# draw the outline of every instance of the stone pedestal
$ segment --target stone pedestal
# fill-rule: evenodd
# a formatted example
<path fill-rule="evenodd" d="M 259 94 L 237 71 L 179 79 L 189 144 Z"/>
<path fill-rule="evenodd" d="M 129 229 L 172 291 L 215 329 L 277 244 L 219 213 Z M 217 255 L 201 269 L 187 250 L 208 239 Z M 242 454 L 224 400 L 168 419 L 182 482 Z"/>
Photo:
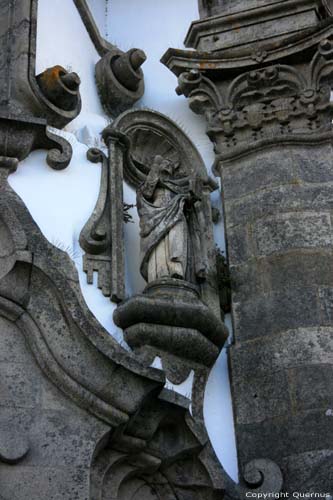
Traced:
<path fill-rule="evenodd" d="M 227 328 L 200 299 L 199 289 L 190 283 L 179 279 L 165 278 L 150 283 L 141 295 L 134 296 L 119 306 L 114 314 L 114 322 L 124 330 L 126 341 L 135 352 L 145 359 L 147 364 L 151 364 L 157 355 L 161 358 L 168 377 L 175 383 L 181 383 L 186 379 L 192 369 L 205 367 L 210 368 L 216 360 L 228 336 Z"/>

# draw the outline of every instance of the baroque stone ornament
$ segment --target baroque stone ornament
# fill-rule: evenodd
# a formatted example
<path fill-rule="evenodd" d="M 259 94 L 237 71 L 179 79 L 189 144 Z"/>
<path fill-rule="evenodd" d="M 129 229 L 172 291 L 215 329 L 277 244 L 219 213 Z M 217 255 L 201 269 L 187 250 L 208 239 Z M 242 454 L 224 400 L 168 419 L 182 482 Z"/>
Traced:
<path fill-rule="evenodd" d="M 109 296 L 113 302 L 121 302 L 125 297 L 124 272 L 124 241 L 123 226 L 124 216 L 123 191 L 123 169 L 124 155 L 129 146 L 128 139 L 110 128 L 106 128 L 103 133 L 103 138 L 108 148 L 108 157 L 99 149 L 93 148 L 88 151 L 88 157 L 93 163 L 102 162 L 101 186 L 97 203 L 93 213 L 82 230 L 80 236 L 80 245 L 86 252 L 83 259 L 83 268 L 87 275 L 88 284 L 93 284 L 93 273 L 98 272 L 98 286 L 105 296 Z"/>
<path fill-rule="evenodd" d="M 17 168 L 17 159 L 0 158 L 0 370 L 1 374 L 0 451 L 0 473 L 1 499 L 8 500 L 44 499 L 60 497 L 64 500 L 82 499 L 149 500 L 221 500 L 227 487 L 204 428 L 203 419 L 194 405 L 190 414 L 188 400 L 165 388 L 165 374 L 160 370 L 144 366 L 135 355 L 126 351 L 105 331 L 88 310 L 81 294 L 77 272 L 69 256 L 49 243 L 43 236 L 21 200 L 8 184 L 7 176 Z M 260 470 L 271 465 L 259 463 L 257 473 L 250 472 L 249 481 L 256 480 Z"/>
<path fill-rule="evenodd" d="M 146 59 L 146 55 L 142 50 L 134 48 L 124 52 L 114 45 L 106 41 L 101 35 L 92 15 L 86 0 L 73 0 L 79 12 L 89 34 L 101 59 L 96 65 L 96 81 L 98 90 L 102 104 L 106 113 L 113 117 L 117 116 L 124 111 L 128 109 L 144 95 L 144 76 L 141 67 Z"/>
<path fill-rule="evenodd" d="M 22 160 L 33 150 L 43 148 L 48 150 L 47 161 L 52 168 L 58 169 L 65 168 L 71 159 L 71 148 L 70 144 L 47 129 L 47 125 L 61 128 L 76 117 L 80 111 L 81 105 L 79 90 L 80 78 L 74 73 L 69 73 L 60 66 L 51 67 L 36 77 L 35 72 L 37 0 L 18 0 L 15 2 L 5 1 L 0 4 L 0 36 L 1 53 L 0 78 L 0 154 L 4 157 L 10 157 Z"/>
<path fill-rule="evenodd" d="M 215 273 L 215 250 L 212 230 L 210 194 L 217 186 L 208 176 L 202 160 L 194 146 L 178 126 L 165 116 L 149 110 L 133 110 L 123 114 L 113 123 L 112 128 L 127 136 L 130 146 L 124 166 L 124 177 L 137 191 L 137 207 L 140 220 L 141 255 L 141 273 L 148 284 L 143 294 L 131 298 L 120 305 L 113 316 L 116 324 L 124 329 L 127 342 L 150 365 L 156 356 L 160 357 L 169 378 L 176 383 L 184 381 L 195 366 L 210 368 L 215 361 L 227 337 L 227 331 L 220 318 L 217 295 L 207 277 Z M 210 308 L 201 300 L 201 288 L 208 304 L 212 304 Z"/>
<path fill-rule="evenodd" d="M 263 476 L 269 482 L 278 476 L 283 492 L 310 492 L 324 491 L 332 495 L 333 421 L 329 416 L 332 403 L 332 369 L 333 335 L 331 291 L 333 286 L 331 270 L 332 261 L 331 212 L 332 182 L 332 107 L 330 93 L 333 83 L 333 34 L 332 3 L 320 1 L 227 1 L 203 2 L 201 9 L 202 19 L 191 26 L 186 42 L 197 51 L 168 50 L 162 60 L 178 77 L 178 93 L 186 96 L 193 111 L 206 117 L 208 134 L 214 145 L 216 156 L 215 173 L 221 177 L 232 289 L 232 308 L 235 342 L 229 352 L 240 474 L 246 479 L 252 466 L 245 465 L 258 457 L 266 457 L 277 465 L 253 475 L 259 481 Z M 251 18 L 251 30 L 246 29 Z"/>

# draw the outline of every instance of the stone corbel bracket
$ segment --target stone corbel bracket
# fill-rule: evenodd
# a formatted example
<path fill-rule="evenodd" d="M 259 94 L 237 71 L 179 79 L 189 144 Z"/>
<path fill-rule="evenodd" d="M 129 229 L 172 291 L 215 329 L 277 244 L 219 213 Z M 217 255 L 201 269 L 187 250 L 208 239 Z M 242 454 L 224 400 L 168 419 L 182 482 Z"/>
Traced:
<path fill-rule="evenodd" d="M 141 67 L 146 59 L 145 53 L 139 49 L 131 49 L 127 52 L 124 52 L 114 45 L 106 41 L 101 35 L 92 15 L 86 0 L 73 0 L 80 14 L 82 20 L 97 51 L 102 58 L 96 65 L 96 81 L 98 90 L 102 104 L 106 113 L 112 117 L 116 117 L 124 111 L 128 109 L 144 95 L 144 77 Z"/>
<path fill-rule="evenodd" d="M 65 168 L 70 161 L 72 152 L 70 144 L 62 138 L 55 135 L 47 129 L 47 124 L 61 129 L 79 114 L 81 107 L 81 101 L 79 91 L 80 79 L 76 73 L 69 73 L 60 66 L 51 67 L 36 77 L 35 72 L 36 45 L 37 9 L 38 0 L 19 0 L 15 2 L 3 2 L 0 7 L 0 47 L 4 60 L 0 67 L 0 156 L 17 158 L 22 161 L 33 149 L 44 148 L 50 150 L 47 157 L 48 164 L 53 168 L 58 169 Z"/>

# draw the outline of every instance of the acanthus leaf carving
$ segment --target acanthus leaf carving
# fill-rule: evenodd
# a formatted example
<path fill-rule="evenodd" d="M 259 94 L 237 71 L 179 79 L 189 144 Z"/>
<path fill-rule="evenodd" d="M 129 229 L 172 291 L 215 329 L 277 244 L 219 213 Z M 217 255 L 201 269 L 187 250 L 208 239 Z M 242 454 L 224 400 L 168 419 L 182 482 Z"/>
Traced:
<path fill-rule="evenodd" d="M 218 91 L 214 84 L 207 78 L 202 75 L 199 70 L 190 70 L 192 71 L 182 73 L 178 79 L 178 86 L 175 91 L 179 95 L 183 94 L 189 98 L 189 104 L 191 109 L 197 114 L 208 114 L 212 113 L 224 106 L 223 97 Z"/>
<path fill-rule="evenodd" d="M 330 88 L 333 80 L 332 63 L 332 42 L 330 38 L 325 38 L 318 45 L 310 63 L 301 65 L 297 69 L 291 65 L 279 63 L 263 68 L 242 72 L 233 79 L 226 79 L 226 83 L 220 84 L 209 79 L 209 74 L 204 76 L 196 71 L 180 74 L 178 81 L 177 93 L 188 97 L 191 109 L 196 113 L 205 114 L 208 122 L 208 135 L 219 144 L 219 149 L 227 148 L 231 150 L 252 145 L 258 142 L 279 137 L 289 137 L 317 133 L 325 133 L 331 130 L 332 105 L 330 101 Z"/>

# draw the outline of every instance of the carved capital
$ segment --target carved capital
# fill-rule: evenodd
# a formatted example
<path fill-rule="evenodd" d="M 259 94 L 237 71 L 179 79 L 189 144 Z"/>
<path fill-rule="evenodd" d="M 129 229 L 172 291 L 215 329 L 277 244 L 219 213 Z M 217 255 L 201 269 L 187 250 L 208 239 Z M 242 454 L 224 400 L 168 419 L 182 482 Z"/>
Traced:
<path fill-rule="evenodd" d="M 196 113 L 205 115 L 208 122 L 207 133 L 216 146 L 216 151 L 222 158 L 226 155 L 235 154 L 281 140 L 291 140 L 299 138 L 306 140 L 312 136 L 330 133 L 332 129 L 331 123 L 333 114 L 330 93 L 333 82 L 333 40 L 331 36 L 321 40 L 316 47 L 310 60 L 294 64 L 286 64 L 290 61 L 278 61 L 274 64 L 268 65 L 247 71 L 238 71 L 237 76 L 221 78 L 208 74 L 203 74 L 197 70 L 181 73 L 178 80 L 177 93 L 188 97 L 191 109 Z"/>

